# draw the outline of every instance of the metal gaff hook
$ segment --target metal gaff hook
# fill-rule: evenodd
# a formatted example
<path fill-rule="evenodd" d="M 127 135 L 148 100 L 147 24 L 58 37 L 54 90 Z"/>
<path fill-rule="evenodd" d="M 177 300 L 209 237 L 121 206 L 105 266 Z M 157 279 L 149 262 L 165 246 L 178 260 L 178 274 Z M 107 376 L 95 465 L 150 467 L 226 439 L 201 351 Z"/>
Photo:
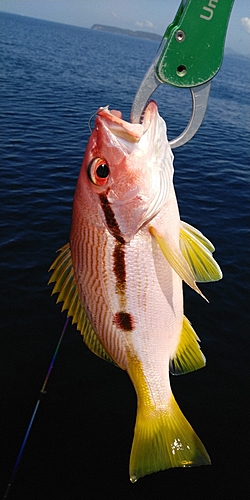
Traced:
<path fill-rule="evenodd" d="M 204 118 L 208 102 L 211 83 L 211 79 L 209 81 L 198 86 L 191 87 L 190 90 L 192 98 L 192 112 L 190 120 L 184 131 L 176 138 L 168 142 L 172 149 L 182 146 L 194 136 L 198 130 Z M 131 123 L 140 123 L 140 119 L 143 112 L 149 99 L 153 93 L 162 83 L 157 77 L 155 72 L 155 68 L 158 61 L 158 55 L 148 70 L 137 92 L 132 106 L 130 119 Z"/>
<path fill-rule="evenodd" d="M 206 112 L 211 84 L 211 80 L 197 87 L 190 88 L 192 99 L 192 112 L 190 120 L 187 126 L 181 134 L 176 138 L 170 141 L 169 142 L 171 148 L 173 149 L 179 147 L 183 145 L 187 142 L 195 135 L 199 128 L 204 118 L 205 112 Z"/>

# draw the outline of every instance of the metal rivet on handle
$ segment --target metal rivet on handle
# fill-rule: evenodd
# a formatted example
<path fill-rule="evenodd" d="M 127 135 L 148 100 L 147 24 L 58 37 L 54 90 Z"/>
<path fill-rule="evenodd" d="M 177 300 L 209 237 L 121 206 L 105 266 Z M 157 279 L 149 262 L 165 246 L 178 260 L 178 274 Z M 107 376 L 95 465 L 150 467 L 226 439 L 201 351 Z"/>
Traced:
<path fill-rule="evenodd" d="M 175 38 L 178 42 L 182 42 L 184 41 L 186 36 L 184 31 L 180 30 L 178 30 L 175 34 Z"/>

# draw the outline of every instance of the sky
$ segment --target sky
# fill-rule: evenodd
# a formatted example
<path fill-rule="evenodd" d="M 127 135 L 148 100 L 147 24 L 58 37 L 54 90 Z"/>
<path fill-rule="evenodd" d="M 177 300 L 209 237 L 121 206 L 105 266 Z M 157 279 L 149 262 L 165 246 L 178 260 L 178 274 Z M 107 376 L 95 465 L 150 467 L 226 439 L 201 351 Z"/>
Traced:
<path fill-rule="evenodd" d="M 58 22 L 68 24 L 90 28 L 95 23 L 104 24 L 134 30 L 139 30 L 148 31 L 163 35 L 167 26 L 171 23 L 180 4 L 180 0 L 0 0 L 0 10 L 6 12 Z M 244 55 L 250 55 L 250 0 L 235 0 L 229 24 L 226 42 L 226 46 Z M 204 0 L 204 5 L 208 4 L 208 1 Z"/>

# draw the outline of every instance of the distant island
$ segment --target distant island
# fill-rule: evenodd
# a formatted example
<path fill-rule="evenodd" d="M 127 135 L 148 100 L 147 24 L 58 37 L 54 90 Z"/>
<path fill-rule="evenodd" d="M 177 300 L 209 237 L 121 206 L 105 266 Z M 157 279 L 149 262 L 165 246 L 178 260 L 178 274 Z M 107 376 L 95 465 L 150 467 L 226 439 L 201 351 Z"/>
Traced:
<path fill-rule="evenodd" d="M 92 29 L 102 31 L 111 32 L 117 34 L 121 34 L 140 38 L 158 41 L 159 41 L 163 38 L 159 35 L 154 33 L 152 33 L 141 31 L 135 31 L 127 29 L 117 28 L 119 27 L 110 26 L 99 24 L 95 24 L 90 28 Z"/>

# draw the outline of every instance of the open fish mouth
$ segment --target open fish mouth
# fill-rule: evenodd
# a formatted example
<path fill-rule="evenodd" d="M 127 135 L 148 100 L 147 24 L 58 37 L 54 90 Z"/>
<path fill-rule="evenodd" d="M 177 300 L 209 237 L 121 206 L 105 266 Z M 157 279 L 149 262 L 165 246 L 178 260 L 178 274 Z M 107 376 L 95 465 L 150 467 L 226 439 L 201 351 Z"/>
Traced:
<path fill-rule="evenodd" d="M 155 118 L 157 114 L 158 109 L 157 105 L 154 101 L 150 101 L 145 110 L 142 119 L 142 123 L 138 124 L 133 124 L 122 119 L 122 112 L 115 110 L 109 110 L 108 106 L 99 108 L 97 116 L 101 117 L 103 125 L 105 125 L 114 136 L 132 143 L 138 143 L 143 135 L 148 129 L 151 123 Z"/>

